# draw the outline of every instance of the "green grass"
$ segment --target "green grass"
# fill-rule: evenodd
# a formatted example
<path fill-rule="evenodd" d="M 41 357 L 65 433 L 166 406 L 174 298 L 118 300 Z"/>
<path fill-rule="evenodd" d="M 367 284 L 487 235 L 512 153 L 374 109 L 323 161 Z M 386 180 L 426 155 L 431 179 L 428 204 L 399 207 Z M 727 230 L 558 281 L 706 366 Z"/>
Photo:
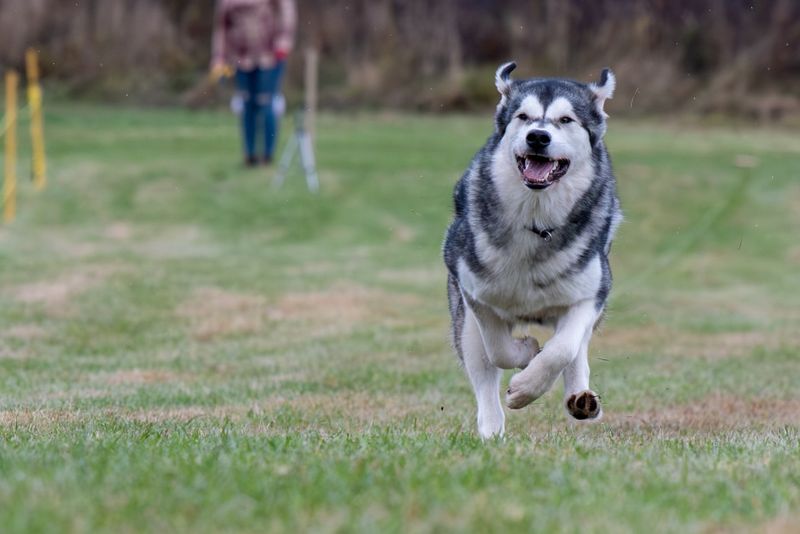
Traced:
<path fill-rule="evenodd" d="M 168 110 L 149 111 L 60 104 L 47 110 L 49 188 L 39 195 L 22 179 L 17 222 L 0 228 L 0 522 L 3 531 L 467 531 L 616 532 L 800 528 L 800 307 L 800 139 L 791 131 L 687 127 L 653 123 L 611 123 L 609 137 L 626 218 L 612 252 L 616 284 L 605 326 L 592 347 L 593 387 L 603 396 L 606 418 L 600 425 L 574 426 L 561 409 L 561 386 L 523 411 L 508 414 L 506 440 L 482 444 L 474 434 L 474 402 L 466 379 L 449 350 L 440 242 L 450 217 L 452 185 L 492 126 L 486 117 L 322 116 L 317 143 L 323 193 L 310 196 L 296 172 L 279 192 L 269 188 L 270 172 L 240 170 L 235 124 L 229 115 Z M 743 154 L 757 157 L 756 168 L 740 169 L 734 161 Z M 24 127 L 21 176 L 29 174 Z"/>

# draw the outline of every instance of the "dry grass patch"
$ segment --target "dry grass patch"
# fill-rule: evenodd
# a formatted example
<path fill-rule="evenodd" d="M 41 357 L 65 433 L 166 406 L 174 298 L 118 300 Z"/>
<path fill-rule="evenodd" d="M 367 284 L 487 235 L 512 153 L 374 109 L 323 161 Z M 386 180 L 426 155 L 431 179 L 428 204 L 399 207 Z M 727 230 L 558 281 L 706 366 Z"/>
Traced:
<path fill-rule="evenodd" d="M 176 311 L 177 315 L 190 320 L 192 336 L 196 339 L 206 341 L 230 335 L 256 334 L 264 331 L 271 321 L 273 329 L 278 322 L 292 331 L 302 329 L 302 335 L 308 337 L 339 335 L 361 324 L 401 325 L 413 322 L 413 307 L 420 304 L 420 298 L 414 295 L 393 293 L 349 283 L 336 285 L 321 291 L 285 293 L 270 303 L 260 296 L 233 292 L 214 287 L 197 289 Z"/>
<path fill-rule="evenodd" d="M 736 525 L 714 526 L 704 531 L 710 534 L 743 534 L 747 533 L 768 534 L 795 534 L 800 531 L 800 516 L 792 516 L 782 515 L 757 525 L 746 524 L 744 525 Z"/>
<path fill-rule="evenodd" d="M 592 346 L 593 352 L 608 353 L 643 352 L 660 346 L 664 347 L 677 338 L 676 333 L 660 325 L 654 324 L 640 325 L 628 328 L 607 326 L 609 324 L 605 321 L 592 337 Z"/>
<path fill-rule="evenodd" d="M 693 334 L 686 336 L 684 341 L 669 346 L 666 353 L 670 356 L 688 355 L 693 356 L 698 356 L 710 359 L 747 356 L 759 349 L 768 350 L 776 350 L 788 344 L 798 342 L 797 335 L 790 338 L 786 335 L 763 331 L 745 331 L 743 332 L 730 332 L 707 334 Z"/>
<path fill-rule="evenodd" d="M 382 424 L 400 420 L 411 415 L 423 416 L 439 412 L 441 403 L 439 398 L 404 395 L 378 395 L 361 392 L 303 395 L 289 399 L 277 396 L 265 399 L 256 403 L 209 406 L 171 406 L 134 410 L 119 408 L 109 408 L 93 410 L 49 409 L 25 409 L 0 411 L 0 426 L 24 425 L 39 428 L 49 428 L 60 423 L 72 423 L 84 420 L 95 420 L 99 417 L 149 423 L 186 422 L 197 419 L 244 421 L 249 415 L 268 416 L 283 408 L 290 408 L 307 415 L 315 420 L 326 419 L 335 426 L 346 426 L 354 424 L 359 428 L 366 424 Z M 319 424 L 315 423 L 313 428 L 318 428 Z"/>
<path fill-rule="evenodd" d="M 299 293 L 286 293 L 268 311 L 268 318 L 277 321 L 292 321 L 311 322 L 318 330 L 325 332 L 331 328 L 337 331 L 353 327 L 360 323 L 378 321 L 384 324 L 396 324 L 408 321 L 410 316 L 409 309 L 420 303 L 419 298 L 411 295 L 397 294 L 348 283 L 337 285 L 322 291 Z"/>
<path fill-rule="evenodd" d="M 187 422 L 198 418 L 209 419 L 223 419 L 227 418 L 237 420 L 247 414 L 247 407 L 243 406 L 180 406 L 178 407 L 170 407 L 141 410 L 130 412 L 116 412 L 111 415 L 139 422 L 153 423 L 170 422 Z"/>
<path fill-rule="evenodd" d="M 428 415 L 439 412 L 443 403 L 442 399 L 435 395 L 391 395 L 360 392 L 338 392 L 327 394 L 323 393 L 299 395 L 289 398 L 281 396 L 271 396 L 255 403 L 213 406 L 184 406 L 168 407 L 131 411 L 112 411 L 104 414 L 145 422 L 186 421 L 198 418 L 242 420 L 249 415 L 268 416 L 284 408 L 295 410 L 316 420 L 322 418 L 343 425 L 355 424 L 360 425 L 398 421 L 411 415 Z"/>
<path fill-rule="evenodd" d="M 70 301 L 88 290 L 101 284 L 112 274 L 119 271 L 119 267 L 108 265 L 95 265 L 71 272 L 56 276 L 52 279 L 20 285 L 12 289 L 12 293 L 17 301 L 28 304 L 35 304 L 44 306 L 47 311 L 54 313 L 61 313 L 68 310 Z"/>
<path fill-rule="evenodd" d="M 281 384 L 289 382 L 305 382 L 309 380 L 309 375 L 308 371 L 296 371 L 290 372 L 271 373 L 265 377 L 267 381 L 273 384 Z"/>
<path fill-rule="evenodd" d="M 46 337 L 46 333 L 45 329 L 35 324 L 16 324 L 8 327 L 1 331 L 0 330 L 0 335 L 2 338 L 19 340 L 24 341 L 39 339 Z"/>
<path fill-rule="evenodd" d="M 107 398 L 112 396 L 116 393 L 106 388 L 99 388 L 91 387 L 81 384 L 79 388 L 56 391 L 49 391 L 45 393 L 33 396 L 24 401 L 29 404 L 45 402 L 53 400 L 69 401 Z"/>
<path fill-rule="evenodd" d="M 800 516 L 795 516 L 791 517 L 787 516 L 781 516 L 756 527 L 755 532 L 762 534 L 795 534 L 800 532 Z"/>
<path fill-rule="evenodd" d="M 223 290 L 218 288 L 202 288 L 194 291 L 190 298 L 178 308 L 177 315 L 190 320 L 192 336 L 196 339 L 206 341 L 229 335 L 255 333 L 261 329 L 265 318 L 266 302 L 262 297 L 237 293 Z"/>
<path fill-rule="evenodd" d="M 17 349 L 13 349 L 5 344 L 0 342 L 0 360 L 22 360 L 26 359 L 31 355 L 25 350 Z"/>
<path fill-rule="evenodd" d="M 0 331 L 0 359 L 21 360 L 31 357 L 31 351 L 29 346 L 26 342 L 46 337 L 46 331 L 37 325 L 31 324 L 20 324 L 10 326 Z"/>
<path fill-rule="evenodd" d="M 188 225 L 161 227 L 157 236 L 132 245 L 136 252 L 145 256 L 157 259 L 190 258 L 199 257 L 212 257 L 218 254 L 218 247 L 208 240 L 199 227 Z"/>
<path fill-rule="evenodd" d="M 0 426 L 24 426 L 39 429 L 47 429 L 59 424 L 93 420 L 100 418 L 119 419 L 130 421 L 149 423 L 172 422 L 186 422 L 198 418 L 210 418 L 217 419 L 232 418 L 237 419 L 247 413 L 247 408 L 243 406 L 230 407 L 226 406 L 212 407 L 190 406 L 138 410 L 134 411 L 115 408 L 91 410 L 47 409 L 34 410 L 26 409 L 0 411 Z"/>
<path fill-rule="evenodd" d="M 112 385 L 138 385 L 176 382 L 185 380 L 187 376 L 168 371 L 160 370 L 136 369 L 130 370 L 122 370 L 109 373 L 99 373 L 92 376 L 92 381 L 100 381 Z"/>
<path fill-rule="evenodd" d="M 302 395 L 281 403 L 302 412 L 312 414 L 316 417 L 321 416 L 342 417 L 346 420 L 352 420 L 362 423 L 385 423 L 399 420 L 411 415 L 421 415 L 433 413 L 440 409 L 442 405 L 441 397 L 434 394 L 428 395 L 389 395 L 381 393 L 353 391 L 326 394 L 322 393 Z"/>
<path fill-rule="evenodd" d="M 775 350 L 790 346 L 800 345 L 800 335 L 788 331 L 774 332 L 759 330 L 706 333 L 702 334 L 676 330 L 652 324 L 628 328 L 609 327 L 601 329 L 594 338 L 593 348 L 595 353 L 606 355 L 653 352 L 670 357 L 689 357 L 715 360 L 724 358 L 748 356 L 758 349 Z"/>
<path fill-rule="evenodd" d="M 337 272 L 342 267 L 334 262 L 324 261 L 315 261 L 313 262 L 309 262 L 298 265 L 293 265 L 286 268 L 285 272 L 287 276 L 310 275 L 319 275 Z"/>
<path fill-rule="evenodd" d="M 41 245 L 55 255 L 61 257 L 73 259 L 85 259 L 98 253 L 101 249 L 97 243 L 82 240 L 78 238 L 73 234 L 65 230 L 49 230 L 46 232 L 42 232 L 37 238 L 41 241 Z"/>
<path fill-rule="evenodd" d="M 115 222 L 108 226 L 103 233 L 104 237 L 116 241 L 127 241 L 132 237 L 133 231 L 130 224 L 123 222 Z"/>
<path fill-rule="evenodd" d="M 36 410 L 24 409 L 17 410 L 4 410 L 0 411 L 0 426 L 31 426 L 37 428 L 48 428 L 60 423 L 71 422 L 81 419 L 86 414 L 81 414 L 80 412 L 60 409 L 40 409 Z"/>
<path fill-rule="evenodd" d="M 796 185 L 790 189 L 788 197 L 789 199 L 789 210 L 792 215 L 794 220 L 798 223 L 800 223 L 800 186 Z"/>
<path fill-rule="evenodd" d="M 189 299 L 178 308 L 177 314 L 190 320 L 193 337 L 204 342 L 228 335 L 254 334 L 262 331 L 267 321 L 284 322 L 311 323 L 314 329 L 313 335 L 340 333 L 361 323 L 378 321 L 384 324 L 396 324 L 408 321 L 412 315 L 408 310 L 420 302 L 418 297 L 402 294 L 396 294 L 352 284 L 340 284 L 322 291 L 285 293 L 269 306 L 263 297 L 227 291 L 219 288 L 202 288 L 193 292 Z"/>
<path fill-rule="evenodd" d="M 612 412 L 605 415 L 604 422 L 619 425 L 675 430 L 715 431 L 748 428 L 770 428 L 800 425 L 800 399 L 743 398 L 727 393 L 718 393 L 688 404 L 649 409 L 633 412 Z"/>

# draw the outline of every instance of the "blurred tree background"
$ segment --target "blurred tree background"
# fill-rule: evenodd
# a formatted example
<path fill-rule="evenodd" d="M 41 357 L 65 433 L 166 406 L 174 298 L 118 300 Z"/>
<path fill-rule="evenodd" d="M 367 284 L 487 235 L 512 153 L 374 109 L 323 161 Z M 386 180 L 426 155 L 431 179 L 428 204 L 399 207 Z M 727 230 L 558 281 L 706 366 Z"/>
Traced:
<path fill-rule="evenodd" d="M 497 100 L 491 79 L 497 63 L 513 58 L 520 64 L 518 76 L 555 75 L 590 80 L 606 65 L 615 69 L 619 80 L 618 100 L 613 107 L 615 114 L 672 113 L 676 110 L 742 116 L 768 121 L 800 113 L 800 3 L 796 0 L 749 1 L 733 0 L 433 0 L 299 0 L 298 50 L 312 44 L 321 52 L 321 100 L 324 106 L 338 108 L 361 106 L 442 111 L 484 108 Z M 201 81 L 208 64 L 214 0 L 0 0 L 0 68 L 21 66 L 25 46 L 41 49 L 45 79 L 74 96 L 149 103 L 212 104 L 220 96 Z M 288 90 L 296 99 L 302 76 L 302 55 L 293 55 Z"/>

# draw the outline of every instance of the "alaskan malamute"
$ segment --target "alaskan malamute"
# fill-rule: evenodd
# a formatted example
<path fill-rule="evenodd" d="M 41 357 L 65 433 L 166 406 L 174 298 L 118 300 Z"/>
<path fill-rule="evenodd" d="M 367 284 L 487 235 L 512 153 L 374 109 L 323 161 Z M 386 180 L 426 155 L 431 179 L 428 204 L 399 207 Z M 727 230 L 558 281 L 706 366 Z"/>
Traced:
<path fill-rule="evenodd" d="M 496 72 L 496 85 L 501 97 L 495 116 L 495 129 L 454 189 L 455 216 L 444 242 L 444 257 L 448 270 L 448 294 L 452 323 L 452 342 L 474 389 L 478 407 L 477 414 L 478 431 L 483 438 L 503 434 L 505 417 L 498 393 L 502 369 L 523 369 L 511 378 L 505 400 L 512 410 L 524 407 L 548 391 L 562 372 L 564 377 L 566 412 L 576 420 L 595 420 L 603 414 L 598 396 L 589 387 L 588 347 L 593 330 L 602 316 L 612 283 L 608 256 L 613 237 L 622 217 L 609 157 L 603 139 L 607 127 L 604 104 L 614 91 L 615 78 L 609 69 L 603 71 L 598 82 L 588 84 L 562 79 L 511 80 L 510 74 L 516 65 L 512 62 L 501 66 Z M 534 338 L 517 339 L 511 336 L 513 326 L 529 322 L 552 326 L 555 332 L 542 349 Z"/>

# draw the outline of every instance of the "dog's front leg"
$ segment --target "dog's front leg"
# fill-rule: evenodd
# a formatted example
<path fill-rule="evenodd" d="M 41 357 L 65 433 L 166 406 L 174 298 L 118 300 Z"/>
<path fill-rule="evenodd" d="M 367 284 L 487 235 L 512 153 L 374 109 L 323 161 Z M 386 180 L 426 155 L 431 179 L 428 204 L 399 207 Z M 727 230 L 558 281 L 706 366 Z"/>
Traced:
<path fill-rule="evenodd" d="M 517 339 L 512 336 L 513 325 L 499 317 L 491 308 L 465 297 L 469 309 L 474 313 L 489 361 L 499 368 L 504 369 L 524 369 L 539 351 L 539 344 L 535 338 L 529 337 L 522 339 Z"/>
<path fill-rule="evenodd" d="M 522 408 L 547 392 L 561 373 L 576 357 L 587 334 L 591 332 L 599 313 L 595 306 L 594 300 L 584 300 L 570 307 L 557 323 L 554 335 L 545 345 L 542 350 L 525 369 L 512 377 L 507 392 L 506 403 L 512 409 Z"/>
<path fill-rule="evenodd" d="M 511 334 L 511 325 L 505 322 L 487 307 L 464 296 L 465 308 L 465 317 L 461 337 L 461 349 L 464 365 L 476 396 L 478 432 L 483 439 L 503 435 L 505 417 L 500 399 L 500 381 L 502 374 L 501 368 L 525 368 L 538 351 L 538 342 L 532 338 L 522 340 L 514 339 Z"/>

